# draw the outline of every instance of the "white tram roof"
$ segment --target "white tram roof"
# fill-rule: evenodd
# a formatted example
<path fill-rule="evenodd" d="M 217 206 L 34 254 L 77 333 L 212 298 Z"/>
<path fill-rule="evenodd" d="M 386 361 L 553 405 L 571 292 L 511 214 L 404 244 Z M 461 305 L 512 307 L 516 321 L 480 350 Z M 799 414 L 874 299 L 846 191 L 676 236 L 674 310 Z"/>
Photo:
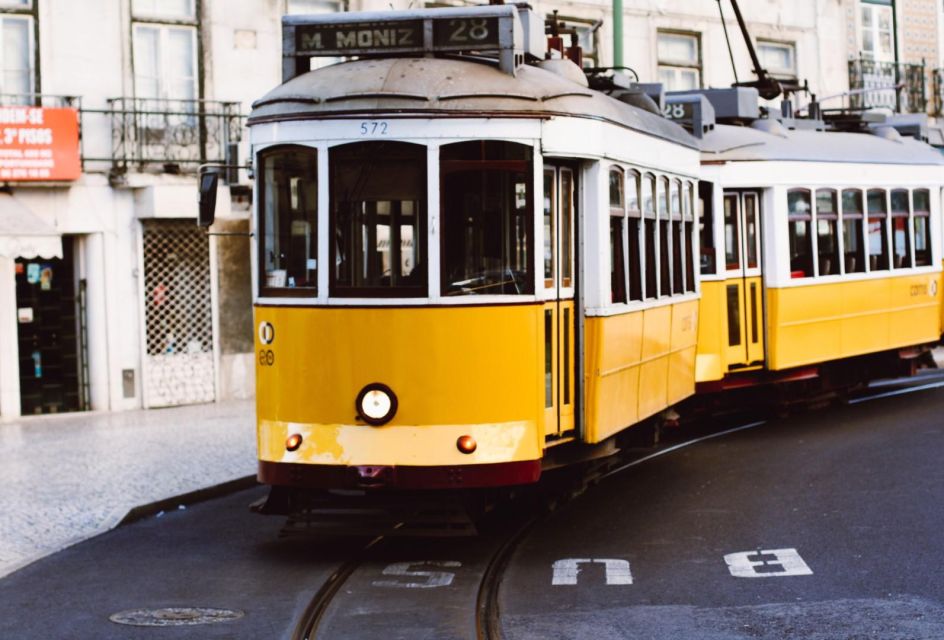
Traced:
<path fill-rule="evenodd" d="M 770 127 L 770 132 L 751 126 L 718 125 L 703 137 L 702 146 L 702 162 L 784 161 L 827 162 L 857 164 L 944 165 L 944 157 L 931 146 L 910 137 L 892 135 L 888 138 L 868 133 L 859 133 L 789 129 L 779 126 Z"/>
<path fill-rule="evenodd" d="M 486 61 L 452 58 L 422 58 L 404 57 L 367 59 L 339 63 L 300 75 L 279 86 L 254 103 L 248 124 L 270 121 L 371 114 L 431 116 L 506 117 L 524 116 L 537 117 L 567 116 L 605 120 L 630 129 L 697 149 L 699 143 L 680 126 L 658 115 L 622 102 L 551 71 L 530 65 L 519 66 L 514 77 Z"/>

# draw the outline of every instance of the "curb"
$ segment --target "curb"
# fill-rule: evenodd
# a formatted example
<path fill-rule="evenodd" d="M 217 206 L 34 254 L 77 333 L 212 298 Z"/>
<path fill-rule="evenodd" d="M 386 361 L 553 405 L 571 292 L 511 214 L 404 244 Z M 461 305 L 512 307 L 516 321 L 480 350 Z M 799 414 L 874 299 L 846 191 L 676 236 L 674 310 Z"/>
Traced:
<path fill-rule="evenodd" d="M 233 480 L 190 492 L 131 508 L 119 522 L 113 528 L 121 527 L 144 519 L 165 511 L 171 511 L 182 505 L 188 506 L 228 495 L 260 485 L 254 474 Z"/>

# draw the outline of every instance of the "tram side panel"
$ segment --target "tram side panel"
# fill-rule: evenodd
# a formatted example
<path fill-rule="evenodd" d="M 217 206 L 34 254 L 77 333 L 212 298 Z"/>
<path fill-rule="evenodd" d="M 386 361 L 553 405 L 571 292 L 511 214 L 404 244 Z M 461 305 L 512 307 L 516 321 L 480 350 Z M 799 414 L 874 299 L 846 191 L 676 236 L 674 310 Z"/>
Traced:
<path fill-rule="evenodd" d="M 587 348 L 586 377 L 587 399 L 587 441 L 593 443 L 602 441 L 618 432 L 659 412 L 693 394 L 695 381 L 695 354 L 698 326 L 698 300 L 692 300 L 606 317 L 591 317 L 586 320 Z"/>
<path fill-rule="evenodd" d="M 787 287 L 770 287 L 768 291 L 770 334 L 770 368 L 776 370 L 935 342 L 940 338 L 940 297 L 936 294 L 941 285 L 941 273 L 919 273 L 867 280 Z"/>

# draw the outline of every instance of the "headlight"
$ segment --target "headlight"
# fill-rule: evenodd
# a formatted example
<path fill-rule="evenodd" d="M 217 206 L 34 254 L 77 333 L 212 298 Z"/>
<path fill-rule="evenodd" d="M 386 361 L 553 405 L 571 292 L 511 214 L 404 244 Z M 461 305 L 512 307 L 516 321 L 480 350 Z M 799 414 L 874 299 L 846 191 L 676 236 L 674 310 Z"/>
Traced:
<path fill-rule="evenodd" d="M 356 398 L 356 409 L 359 417 L 365 422 L 373 426 L 379 426 L 387 423 L 395 416 L 397 409 L 397 398 L 391 389 L 382 383 L 371 383 L 362 389 Z"/>

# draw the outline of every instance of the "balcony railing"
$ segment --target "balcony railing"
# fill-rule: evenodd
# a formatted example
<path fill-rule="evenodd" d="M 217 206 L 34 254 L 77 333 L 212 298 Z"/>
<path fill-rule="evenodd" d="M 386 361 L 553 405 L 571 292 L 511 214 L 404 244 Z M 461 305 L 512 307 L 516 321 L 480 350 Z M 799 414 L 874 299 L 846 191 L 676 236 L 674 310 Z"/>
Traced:
<path fill-rule="evenodd" d="M 197 100 L 170 100 L 121 97 L 109 99 L 107 113 L 111 120 L 112 146 L 112 174 L 123 174 L 131 170 L 156 170 L 173 173 L 195 172 L 200 164 L 209 163 L 236 164 L 242 124 L 238 103 Z"/>
<path fill-rule="evenodd" d="M 927 101 L 925 79 L 925 65 L 884 62 L 867 59 L 850 59 L 849 63 L 850 109 L 859 110 L 877 107 L 886 107 L 900 113 L 923 113 L 927 108 Z"/>

